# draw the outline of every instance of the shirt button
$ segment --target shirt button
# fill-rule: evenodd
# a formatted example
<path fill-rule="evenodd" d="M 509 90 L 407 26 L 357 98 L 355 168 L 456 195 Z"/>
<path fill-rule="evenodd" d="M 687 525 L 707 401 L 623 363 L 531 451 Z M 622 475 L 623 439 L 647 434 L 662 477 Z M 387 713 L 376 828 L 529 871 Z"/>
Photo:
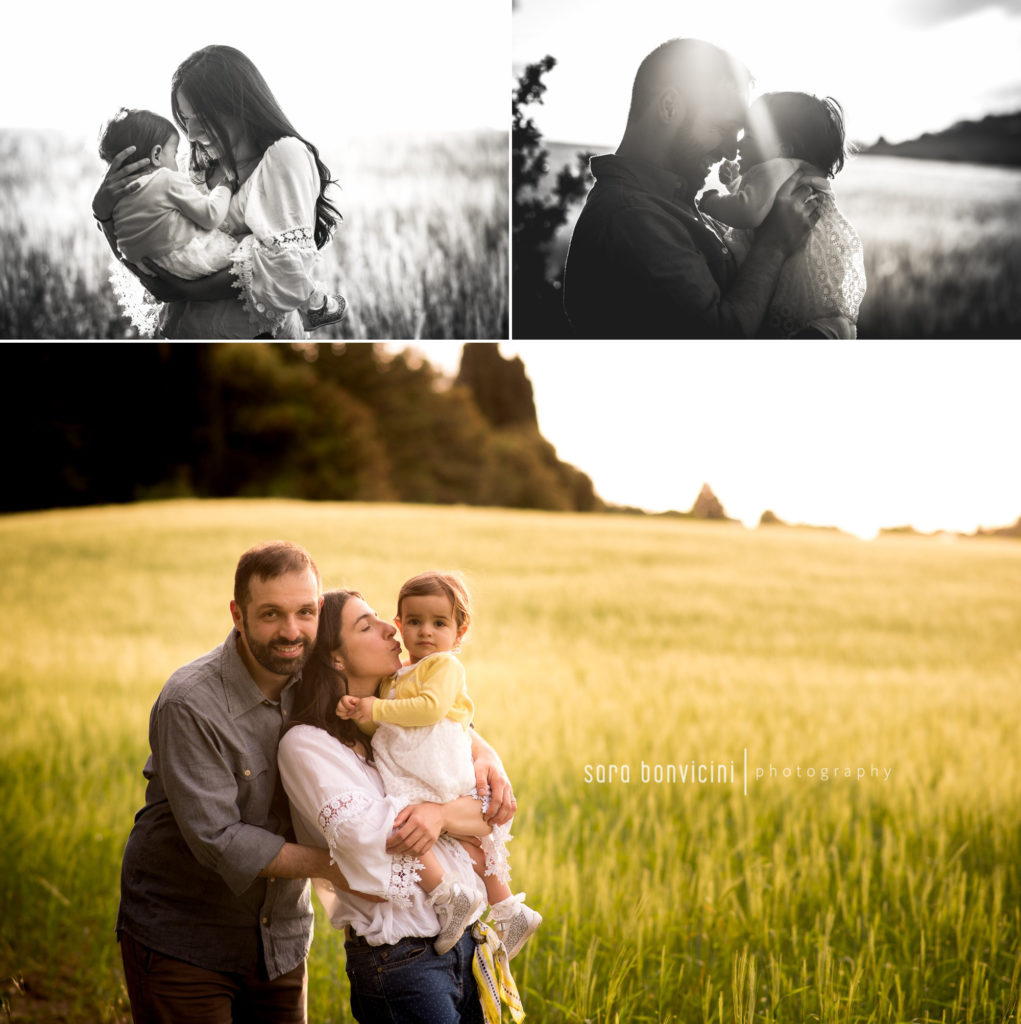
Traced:
<path fill-rule="evenodd" d="M 250 776 L 251 775 L 251 771 L 249 769 L 245 769 L 244 773 L 246 777 Z"/>
<path fill-rule="evenodd" d="M 274 883 L 275 881 L 275 877 L 271 877 L 267 880 L 271 883 Z"/>
<path fill-rule="evenodd" d="M 264 924 L 268 924 L 268 917 L 263 917 L 262 919 L 262 923 Z"/>

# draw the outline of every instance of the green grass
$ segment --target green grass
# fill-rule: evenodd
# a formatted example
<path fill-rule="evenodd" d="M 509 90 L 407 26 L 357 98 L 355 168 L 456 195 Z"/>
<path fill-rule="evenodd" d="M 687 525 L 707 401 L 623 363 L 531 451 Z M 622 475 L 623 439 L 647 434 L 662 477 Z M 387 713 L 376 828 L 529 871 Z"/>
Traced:
<path fill-rule="evenodd" d="M 320 262 L 319 279 L 345 294 L 351 306 L 344 324 L 317 332 L 316 338 L 375 339 L 456 338 L 473 340 L 508 337 L 508 155 L 506 134 L 494 132 L 424 139 L 377 139 L 352 142 L 343 152 L 323 151 L 323 157 L 341 188 L 334 197 L 345 219 Z M 92 339 L 137 337 L 128 320 L 121 317 L 107 279 L 111 260 L 110 250 L 91 219 L 91 198 L 105 169 L 91 147 L 54 135 L 0 129 L 0 338 Z"/>
<path fill-rule="evenodd" d="M 478 621 L 464 657 L 481 731 L 502 751 L 521 803 L 511 850 L 515 885 L 546 920 L 513 967 L 530 1020 L 551 1024 L 666 1022 L 1016 1023 L 1021 980 L 1021 824 L 1019 544 L 1002 540 L 949 542 L 897 535 L 866 542 L 838 534 L 643 518 L 408 506 L 190 500 L 0 518 L 0 609 L 8 628 L 0 690 L 6 712 L 0 750 L 0 967 L 6 1007 L 15 1020 L 127 1021 L 113 933 L 120 852 L 142 797 L 148 709 L 170 671 L 221 641 L 230 627 L 227 605 L 236 555 L 258 540 L 284 535 L 312 549 L 328 585 L 355 585 L 386 615 L 404 578 L 431 565 L 462 568 L 471 581 Z M 350 1022 L 341 942 L 320 913 L 310 966 L 310 1020 Z M 640 767 L 735 762 L 731 784 L 643 783 Z M 586 782 L 606 765 L 629 766 L 630 781 Z"/>

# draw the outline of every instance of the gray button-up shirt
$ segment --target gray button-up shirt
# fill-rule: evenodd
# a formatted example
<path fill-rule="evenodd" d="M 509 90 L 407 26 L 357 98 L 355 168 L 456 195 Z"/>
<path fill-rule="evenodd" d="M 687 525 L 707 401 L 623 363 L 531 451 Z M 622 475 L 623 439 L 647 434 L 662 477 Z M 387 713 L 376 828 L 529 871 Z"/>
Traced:
<path fill-rule="evenodd" d="M 234 630 L 222 645 L 172 674 L 151 711 L 149 734 L 151 753 L 143 773 L 148 782 L 144 806 L 137 814 L 123 857 L 118 928 L 154 950 L 211 970 L 244 973 L 264 970 L 271 979 L 297 967 L 307 955 L 312 935 L 312 914 L 308 881 L 257 877 L 292 835 L 288 804 L 277 773 L 277 747 L 282 728 L 292 710 L 293 680 L 287 684 L 278 703 L 267 700 L 245 667 L 237 650 L 237 634 Z"/>

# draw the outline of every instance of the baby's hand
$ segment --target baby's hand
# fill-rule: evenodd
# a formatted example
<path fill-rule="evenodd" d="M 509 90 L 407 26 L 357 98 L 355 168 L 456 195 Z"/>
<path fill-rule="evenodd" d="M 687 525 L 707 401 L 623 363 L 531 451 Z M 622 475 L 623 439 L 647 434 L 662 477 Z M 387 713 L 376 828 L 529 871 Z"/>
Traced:
<path fill-rule="evenodd" d="M 345 700 L 351 699 L 356 701 L 356 704 L 352 711 L 352 717 L 359 723 L 363 723 L 372 722 L 373 718 L 372 713 L 372 707 L 376 698 L 370 696 L 362 698 L 341 698 Z"/>
<path fill-rule="evenodd" d="M 353 718 L 360 702 L 360 698 L 348 695 L 344 695 L 339 701 L 336 710 L 337 716 L 345 720 Z"/>
<path fill-rule="evenodd" d="M 725 160 L 719 165 L 718 172 L 719 179 L 723 185 L 728 186 L 740 176 L 740 166 L 738 161 L 734 160 Z"/>

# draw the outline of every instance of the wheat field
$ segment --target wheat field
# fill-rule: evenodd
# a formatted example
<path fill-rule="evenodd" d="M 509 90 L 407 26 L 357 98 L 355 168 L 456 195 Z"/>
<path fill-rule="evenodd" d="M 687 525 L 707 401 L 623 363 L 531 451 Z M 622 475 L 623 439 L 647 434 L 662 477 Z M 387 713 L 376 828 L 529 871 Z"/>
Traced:
<path fill-rule="evenodd" d="M 1021 547 L 1014 542 L 888 536 L 869 542 L 831 532 L 635 517 L 408 506 L 234 500 L 169 502 L 16 515 L 0 518 L 0 609 L 6 622 L 0 821 L 0 971 L 4 1017 L 15 1021 L 126 1022 L 128 1017 L 113 929 L 120 854 L 142 796 L 148 710 L 168 674 L 226 637 L 232 572 L 239 552 L 256 541 L 284 535 L 310 548 L 329 586 L 354 585 L 387 616 L 403 579 L 430 565 L 463 569 L 474 593 L 477 624 L 463 657 L 481 731 L 502 753 L 520 803 L 511 850 L 514 885 L 546 919 L 513 967 L 529 1019 L 547 1024 L 639 1024 L 643 1022 L 889 1024 L 908 1022 L 1016 1024 L 1021 980 L 1021 758 L 1017 742 L 1021 681 Z M 310 963 L 310 1022 L 350 1022 L 342 943 L 320 913 Z"/>
<path fill-rule="evenodd" d="M 344 219 L 320 263 L 319 278 L 348 297 L 350 313 L 343 324 L 317 332 L 315 338 L 376 339 L 454 338 L 476 340 L 508 337 L 508 154 L 506 134 L 495 132 L 427 138 L 361 139 L 340 150 L 321 154 L 340 186 L 334 197 Z M 91 218 L 91 198 L 105 169 L 91 144 L 52 134 L 0 130 L 0 338 L 111 339 L 138 337 L 129 321 L 121 316 L 108 281 L 112 254 Z"/>

